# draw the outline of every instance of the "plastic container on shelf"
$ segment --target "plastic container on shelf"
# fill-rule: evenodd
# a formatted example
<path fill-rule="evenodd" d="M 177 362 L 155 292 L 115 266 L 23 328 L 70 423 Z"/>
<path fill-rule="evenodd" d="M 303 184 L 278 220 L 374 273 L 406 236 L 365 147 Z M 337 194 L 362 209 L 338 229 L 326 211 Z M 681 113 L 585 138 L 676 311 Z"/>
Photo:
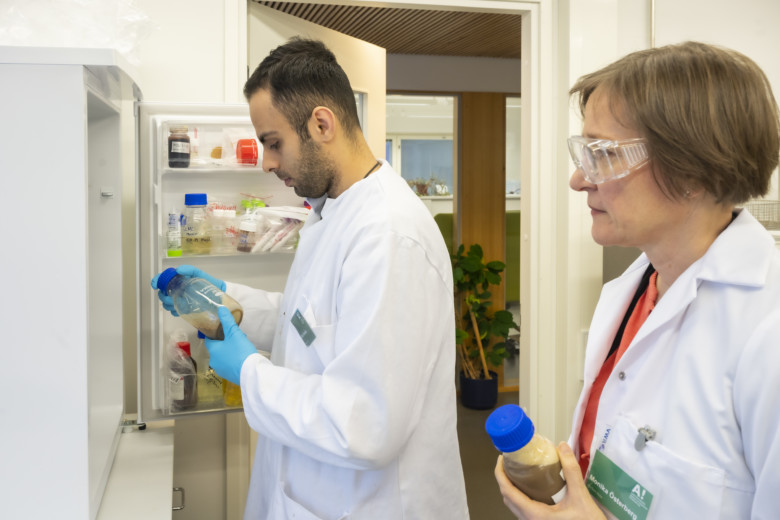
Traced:
<path fill-rule="evenodd" d="M 243 317 L 243 309 L 238 302 L 205 279 L 194 277 L 188 277 L 178 274 L 175 268 L 168 268 L 159 275 L 157 282 L 157 288 L 172 297 L 174 308 L 180 316 L 210 339 L 224 340 L 224 331 L 218 316 L 218 306 L 226 306 L 238 325 Z"/>
<path fill-rule="evenodd" d="M 197 369 L 197 364 L 191 356 L 190 342 L 182 341 L 171 345 L 168 358 L 168 393 L 171 411 L 183 411 L 194 407 L 198 402 Z"/>
<path fill-rule="evenodd" d="M 223 378 L 222 383 L 222 387 L 224 402 L 227 407 L 239 407 L 243 406 L 240 386 L 233 383 Z"/>
<path fill-rule="evenodd" d="M 519 406 L 511 404 L 502 406 L 493 411 L 487 419 L 485 427 L 495 447 L 503 453 L 503 469 L 510 481 L 521 491 L 534 500 L 552 505 L 561 501 L 566 494 L 566 486 L 556 448 L 550 440 L 536 433 L 533 423 Z"/>
<path fill-rule="evenodd" d="M 168 144 L 168 165 L 172 168 L 187 168 L 190 164 L 190 157 L 191 153 L 190 146 L 190 139 L 187 126 L 173 126 L 169 129 Z"/>
<path fill-rule="evenodd" d="M 256 242 L 257 228 L 257 221 L 251 218 L 247 218 L 240 221 L 239 228 L 237 250 L 241 252 L 251 252 Z"/>
<path fill-rule="evenodd" d="M 238 164 L 256 166 L 258 161 L 258 147 L 256 139 L 252 138 L 245 138 L 237 140 L 236 149 L 236 159 Z"/>
<path fill-rule="evenodd" d="M 237 226 L 236 209 L 234 205 L 219 203 L 214 203 L 211 212 L 212 225 L 211 230 L 212 237 L 211 254 L 228 254 L 235 253 L 238 234 Z"/>
<path fill-rule="evenodd" d="M 211 226 L 209 216 L 207 210 L 207 195 L 204 193 L 189 193 L 185 195 L 185 206 L 181 220 L 182 250 L 184 255 L 206 255 L 211 254 Z"/>

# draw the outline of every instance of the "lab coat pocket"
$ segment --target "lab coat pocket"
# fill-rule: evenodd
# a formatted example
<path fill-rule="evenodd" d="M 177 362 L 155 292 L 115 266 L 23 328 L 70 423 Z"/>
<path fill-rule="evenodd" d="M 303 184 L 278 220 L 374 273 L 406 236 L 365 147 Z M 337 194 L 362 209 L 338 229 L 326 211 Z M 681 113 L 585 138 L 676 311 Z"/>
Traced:
<path fill-rule="evenodd" d="M 649 439 L 642 449 L 637 449 L 635 445 L 640 428 L 627 418 L 622 416 L 617 419 L 615 427 L 603 450 L 605 455 L 634 479 L 654 494 L 648 518 L 655 519 L 678 518 L 719 518 L 721 504 L 725 486 L 725 473 L 722 469 L 691 460 L 683 454 L 675 453 L 662 443 Z"/>
<path fill-rule="evenodd" d="M 323 365 L 326 366 L 335 358 L 335 325 L 322 325 L 314 327 L 316 338 L 311 346 L 315 351 Z"/>
<path fill-rule="evenodd" d="M 320 372 L 335 358 L 335 324 L 322 324 L 322 318 L 318 316 L 316 310 L 305 296 L 301 296 L 291 320 L 292 329 L 288 341 L 289 353 L 298 352 L 301 359 L 305 358 L 309 361 L 305 363 L 311 371 Z"/>
<path fill-rule="evenodd" d="M 329 518 L 325 518 L 318 516 L 289 496 L 285 490 L 284 482 L 280 482 L 277 491 L 273 511 L 271 518 L 305 520 L 332 520 Z M 348 516 L 344 515 L 337 518 L 333 518 L 333 520 L 347 520 Z"/>

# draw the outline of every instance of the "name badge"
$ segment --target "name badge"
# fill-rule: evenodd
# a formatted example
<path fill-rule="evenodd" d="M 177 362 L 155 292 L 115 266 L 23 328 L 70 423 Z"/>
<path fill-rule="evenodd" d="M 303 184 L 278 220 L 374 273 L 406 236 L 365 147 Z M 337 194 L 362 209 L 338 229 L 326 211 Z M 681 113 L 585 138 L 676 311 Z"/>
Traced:
<path fill-rule="evenodd" d="M 296 310 L 291 320 L 291 322 L 295 328 L 305 345 L 308 347 L 312 344 L 316 337 L 315 334 L 300 311 L 301 310 Z"/>
<path fill-rule="evenodd" d="M 592 496 L 619 520 L 645 520 L 648 514 L 653 495 L 646 489 L 618 466 L 601 451 L 596 451 L 591 467 L 586 478 L 586 486 Z"/>

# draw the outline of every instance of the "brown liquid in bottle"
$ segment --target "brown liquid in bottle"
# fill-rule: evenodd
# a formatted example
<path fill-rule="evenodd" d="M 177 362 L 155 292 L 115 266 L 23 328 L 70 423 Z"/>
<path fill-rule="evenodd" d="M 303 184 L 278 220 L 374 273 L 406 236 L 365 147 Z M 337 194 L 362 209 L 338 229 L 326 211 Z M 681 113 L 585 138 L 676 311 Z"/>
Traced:
<path fill-rule="evenodd" d="M 559 461 L 551 464 L 530 466 L 520 463 L 505 455 L 503 459 L 504 471 L 511 482 L 520 490 L 533 499 L 551 505 L 555 503 L 552 498 L 565 486 L 565 482 L 561 476 L 562 467 Z"/>
<path fill-rule="evenodd" d="M 203 312 L 199 313 L 193 313 L 186 316 L 187 321 L 206 336 L 212 339 L 221 341 L 225 339 L 223 328 L 219 319 L 216 315 L 209 312 Z M 240 324 L 243 316 L 243 309 L 234 309 L 230 309 L 236 324 Z M 223 304 L 231 308 L 234 299 L 224 296 L 223 299 Z"/>

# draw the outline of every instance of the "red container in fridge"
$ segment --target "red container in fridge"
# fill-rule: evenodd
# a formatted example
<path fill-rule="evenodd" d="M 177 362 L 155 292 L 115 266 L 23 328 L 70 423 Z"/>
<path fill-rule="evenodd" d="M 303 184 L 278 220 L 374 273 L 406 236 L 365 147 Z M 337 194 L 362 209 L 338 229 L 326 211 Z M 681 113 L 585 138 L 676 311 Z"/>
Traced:
<path fill-rule="evenodd" d="M 236 156 L 238 164 L 257 165 L 258 155 L 258 147 L 256 139 L 238 139 L 236 147 Z"/>

